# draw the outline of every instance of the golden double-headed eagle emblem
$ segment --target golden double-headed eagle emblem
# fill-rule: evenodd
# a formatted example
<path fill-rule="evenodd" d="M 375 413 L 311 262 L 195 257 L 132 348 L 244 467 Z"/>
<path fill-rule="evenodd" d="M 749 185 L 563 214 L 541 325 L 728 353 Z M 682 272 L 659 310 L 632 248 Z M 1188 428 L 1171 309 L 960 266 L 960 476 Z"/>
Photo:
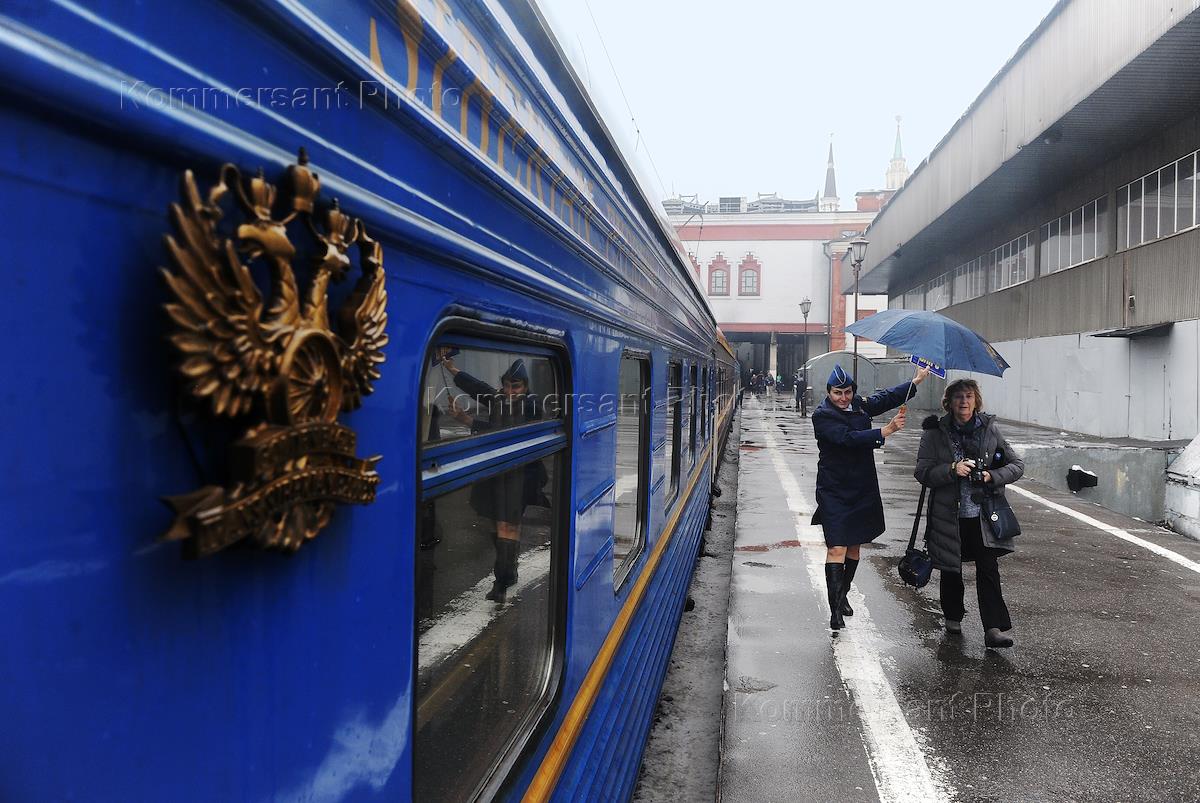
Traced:
<path fill-rule="evenodd" d="M 172 299 L 164 306 L 174 326 L 168 338 L 182 358 L 179 367 L 189 393 L 218 416 L 247 421 L 248 429 L 230 448 L 228 483 L 165 499 L 177 516 L 164 538 L 183 541 L 185 557 L 203 557 L 244 539 L 263 547 L 295 551 L 328 524 L 338 503 L 371 504 L 380 478 L 374 468 L 380 457 L 356 458 L 356 433 L 337 423 L 338 412 L 352 412 L 373 389 L 388 338 L 382 247 L 368 236 L 362 222 L 345 215 L 336 201 L 318 213 L 319 179 L 302 148 L 297 163 L 287 170 L 281 195 L 260 173 L 247 181 L 233 164 L 222 166 L 217 183 L 202 198 L 191 170 L 182 176 L 181 201 L 169 207 L 175 233 L 165 237 L 171 268 L 162 270 Z M 350 249 L 357 249 L 361 274 L 330 321 L 329 287 L 345 279 L 351 268 Z M 302 271 L 311 278 L 304 293 L 293 269 L 298 250 L 289 234 L 289 227 L 309 243 L 310 263 Z M 269 276 L 269 298 L 265 299 L 251 268 L 263 267 Z M 223 222 L 225 207 L 236 207 L 243 219 L 235 226 Z M 274 217 L 279 206 L 287 209 L 283 217 Z"/>

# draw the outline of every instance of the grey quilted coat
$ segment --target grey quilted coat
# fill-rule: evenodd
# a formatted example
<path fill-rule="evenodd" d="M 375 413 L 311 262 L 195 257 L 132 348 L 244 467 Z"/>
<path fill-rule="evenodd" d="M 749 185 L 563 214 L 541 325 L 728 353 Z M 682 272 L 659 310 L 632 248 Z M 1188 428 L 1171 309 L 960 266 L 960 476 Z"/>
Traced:
<path fill-rule="evenodd" d="M 955 456 L 950 433 L 951 414 L 940 417 L 930 416 L 923 422 L 923 429 L 914 476 L 930 489 L 932 495 L 929 519 L 926 530 L 927 548 L 935 567 L 941 570 L 961 572 L 961 543 L 958 525 L 958 513 L 960 498 L 958 479 L 950 469 Z M 1004 496 L 1003 486 L 1019 479 L 1024 473 L 1024 462 L 1006 441 L 995 422 L 995 417 L 985 413 L 978 413 L 983 429 L 981 436 L 981 453 L 986 456 L 984 466 L 992 475 L 992 486 L 998 495 Z M 994 538 L 987 521 L 981 517 L 981 533 L 986 546 L 1009 552 L 1014 550 L 1012 540 L 998 541 Z M 992 466 L 994 455 L 998 452 L 1004 453 L 1004 465 Z"/>

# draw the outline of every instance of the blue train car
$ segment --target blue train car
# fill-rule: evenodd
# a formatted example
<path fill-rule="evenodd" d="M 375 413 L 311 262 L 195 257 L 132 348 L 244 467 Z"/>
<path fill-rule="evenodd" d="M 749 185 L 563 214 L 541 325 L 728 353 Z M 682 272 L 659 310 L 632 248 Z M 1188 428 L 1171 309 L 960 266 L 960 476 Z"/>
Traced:
<path fill-rule="evenodd" d="M 0 7 L 0 203 L 10 234 L 2 317 L 13 336 L 4 391 L 0 538 L 0 800 L 422 800 L 623 798 L 631 791 L 707 515 L 719 444 L 730 426 L 737 369 L 671 229 L 643 194 L 535 7 L 524 0 L 133 2 L 19 1 Z"/>

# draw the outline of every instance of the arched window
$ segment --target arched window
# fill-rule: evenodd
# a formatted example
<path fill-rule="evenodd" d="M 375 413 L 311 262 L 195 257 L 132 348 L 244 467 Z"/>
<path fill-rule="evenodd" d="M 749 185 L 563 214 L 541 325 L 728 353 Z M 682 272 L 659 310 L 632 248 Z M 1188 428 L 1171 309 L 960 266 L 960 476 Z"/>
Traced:
<path fill-rule="evenodd" d="M 709 295 L 718 296 L 726 296 L 730 294 L 730 284 L 731 266 L 719 251 L 708 265 L 709 277 L 708 289 Z"/>
<path fill-rule="evenodd" d="M 761 265 L 752 253 L 748 253 L 739 266 L 739 296 L 758 296 L 761 292 L 761 286 L 760 275 Z"/>
<path fill-rule="evenodd" d="M 709 291 L 711 295 L 728 295 L 729 291 L 728 284 L 728 274 L 726 270 L 722 269 L 716 269 L 711 272 L 710 277 L 710 289 Z"/>
<path fill-rule="evenodd" d="M 740 295 L 759 295 L 759 274 L 757 270 L 751 269 L 746 269 L 741 272 L 741 278 Z"/>

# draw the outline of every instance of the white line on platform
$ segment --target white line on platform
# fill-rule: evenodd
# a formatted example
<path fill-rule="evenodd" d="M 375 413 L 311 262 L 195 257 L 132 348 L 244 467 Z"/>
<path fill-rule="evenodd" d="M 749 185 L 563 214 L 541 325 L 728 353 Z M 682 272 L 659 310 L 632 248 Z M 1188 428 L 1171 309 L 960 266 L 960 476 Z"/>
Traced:
<path fill-rule="evenodd" d="M 1053 502 L 1019 486 L 1011 485 L 1006 487 L 1049 508 L 1067 515 L 1121 539 L 1150 551 L 1194 572 L 1200 573 L 1200 564 L 1164 547 L 1134 535 L 1120 528 L 1105 523 L 1063 505 Z"/>
<path fill-rule="evenodd" d="M 876 646 L 881 641 L 864 601 L 856 597 L 854 601 L 855 615 L 835 639 L 833 646 L 836 665 L 844 683 L 850 691 L 864 727 L 862 737 L 881 803 L 908 801 L 924 803 L 953 799 L 943 778 L 936 781 L 914 733 L 910 727 L 884 673 Z M 762 416 L 759 420 L 762 432 L 786 497 L 798 538 L 802 536 L 813 506 L 806 504 L 799 483 L 783 456 L 773 433 Z M 820 600 L 826 599 L 824 569 L 824 550 L 805 550 L 809 578 Z"/>

